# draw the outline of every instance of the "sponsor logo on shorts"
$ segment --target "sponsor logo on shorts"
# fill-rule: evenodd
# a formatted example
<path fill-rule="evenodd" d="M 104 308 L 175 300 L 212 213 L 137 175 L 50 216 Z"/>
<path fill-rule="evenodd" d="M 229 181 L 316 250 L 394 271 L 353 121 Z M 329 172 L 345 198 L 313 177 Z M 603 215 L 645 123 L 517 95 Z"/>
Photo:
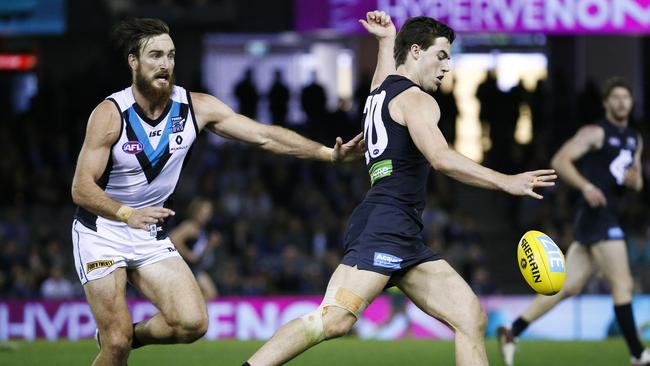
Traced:
<path fill-rule="evenodd" d="M 132 154 L 137 154 L 143 151 L 144 147 L 143 148 L 143 144 L 138 141 L 128 141 L 122 145 L 122 149 L 125 153 Z"/>
<path fill-rule="evenodd" d="M 177 250 L 176 248 L 172 247 L 168 247 L 166 248 L 170 253 L 172 252 L 176 252 Z"/>
<path fill-rule="evenodd" d="M 624 233 L 621 227 L 616 226 L 614 227 L 610 227 L 608 230 L 608 238 L 611 239 L 623 239 L 624 237 Z"/>
<path fill-rule="evenodd" d="M 374 254 L 374 261 L 372 265 L 386 268 L 397 269 L 401 268 L 401 263 L 404 259 L 386 253 L 376 252 Z"/>
<path fill-rule="evenodd" d="M 389 160 L 384 160 L 374 163 L 369 170 L 369 174 L 371 183 L 371 186 L 375 184 L 378 180 L 392 175 L 393 169 L 392 160 L 388 159 Z"/>
<path fill-rule="evenodd" d="M 113 260 L 102 260 L 98 261 L 95 261 L 87 263 L 87 268 L 86 272 L 88 273 L 96 269 L 102 268 L 106 268 L 111 266 L 116 262 Z"/>
<path fill-rule="evenodd" d="M 157 225 L 158 224 L 149 224 L 148 226 L 150 237 L 156 237 L 158 232 L 161 231 L 162 231 L 162 227 Z"/>

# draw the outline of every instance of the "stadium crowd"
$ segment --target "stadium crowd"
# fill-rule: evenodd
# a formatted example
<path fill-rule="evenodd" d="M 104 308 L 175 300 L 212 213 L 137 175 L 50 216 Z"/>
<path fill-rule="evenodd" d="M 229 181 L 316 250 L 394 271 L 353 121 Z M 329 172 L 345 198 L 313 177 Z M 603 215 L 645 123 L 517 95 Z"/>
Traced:
<path fill-rule="evenodd" d="M 215 281 L 220 295 L 314 294 L 323 292 L 327 281 L 342 255 L 342 237 L 348 216 L 362 199 L 370 182 L 362 162 L 336 166 L 275 156 L 238 143 L 224 143 L 204 136 L 197 143 L 174 198 L 179 223 L 191 198 L 203 195 L 214 202 L 215 210 L 208 230 L 218 232 L 223 239 L 215 249 L 216 264 L 208 271 Z M 89 110 L 112 89 L 110 81 L 87 84 L 85 78 L 95 78 L 92 70 L 64 83 L 40 82 L 38 94 L 31 101 L 29 109 L 4 116 L 8 119 L 0 135 L 0 146 L 5 150 L 0 160 L 0 298 L 74 298 L 84 296 L 76 277 L 69 232 L 74 209 L 70 198 L 70 185 Z M 508 92 L 501 92 L 489 77 L 478 89 L 477 98 L 483 103 L 480 117 L 484 125 L 488 125 L 494 148 L 486 152 L 486 165 L 509 172 L 547 167 L 551 155 L 578 127 L 603 115 L 596 84 L 589 83 L 581 95 L 573 96 L 564 87 L 560 75 L 539 83 L 533 92 L 518 86 Z M 459 208 L 456 203 L 458 184 L 433 172 L 430 178 L 428 205 L 423 216 L 425 241 L 444 256 L 465 278 L 478 294 L 501 293 L 510 287 L 494 280 L 494 273 L 500 270 L 498 258 L 491 257 L 487 248 L 515 243 L 494 242 L 486 236 L 485 216 Z M 507 200 L 503 219 L 510 236 L 520 235 L 525 229 L 537 228 L 549 234 L 565 249 L 571 241 L 571 225 L 577 194 L 561 183 L 556 189 L 545 191 L 545 201 L 502 196 L 498 199 Z M 337 134 L 346 139 L 361 130 L 360 106 L 367 88 L 361 81 L 354 101 L 344 101 L 338 111 L 327 111 L 321 85 L 307 85 L 302 91 L 285 91 L 290 93 L 300 93 L 306 121 L 290 121 L 289 126 L 327 145 L 332 145 Z M 624 221 L 628 236 L 629 256 L 637 279 L 637 291 L 650 292 L 650 194 L 630 195 Z M 518 108 L 511 108 L 527 102 L 532 112 L 533 141 L 525 146 L 515 143 L 513 125 L 517 121 Z M 443 93 L 435 97 L 440 101 L 443 117 L 441 128 L 452 141 L 455 135 L 455 117 L 458 114 L 453 95 Z M 254 83 L 232 92 L 245 100 L 254 92 L 261 98 L 285 98 L 269 104 L 276 123 L 285 124 L 277 105 L 287 98 L 256 89 Z M 604 285 L 597 277 L 586 291 L 599 293 Z M 650 172 L 650 159 L 644 159 L 646 181 Z M 636 126 L 645 132 L 647 129 L 641 122 Z M 82 82 L 84 89 L 73 87 Z M 12 111 L 11 104 L 2 107 Z M 249 114 L 240 103 L 241 111 Z"/>

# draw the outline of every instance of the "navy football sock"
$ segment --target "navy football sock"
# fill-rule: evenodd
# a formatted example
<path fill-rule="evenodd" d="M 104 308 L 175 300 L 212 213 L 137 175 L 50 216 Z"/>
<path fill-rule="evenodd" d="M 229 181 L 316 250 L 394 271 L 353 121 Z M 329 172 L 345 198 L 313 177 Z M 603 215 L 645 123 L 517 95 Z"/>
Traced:
<path fill-rule="evenodd" d="M 511 330 L 513 337 L 517 337 L 528 327 L 530 323 L 522 318 L 523 317 L 519 317 L 513 322 Z"/>
<path fill-rule="evenodd" d="M 626 304 L 614 306 L 615 315 L 619 326 L 622 332 L 630 352 L 634 357 L 639 358 L 644 348 L 639 339 L 630 302 Z"/>

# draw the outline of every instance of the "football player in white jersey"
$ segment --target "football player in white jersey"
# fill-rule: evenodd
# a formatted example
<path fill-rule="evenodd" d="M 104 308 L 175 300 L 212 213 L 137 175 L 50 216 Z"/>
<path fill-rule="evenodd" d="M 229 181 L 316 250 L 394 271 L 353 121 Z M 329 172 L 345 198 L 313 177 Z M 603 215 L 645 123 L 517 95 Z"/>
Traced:
<path fill-rule="evenodd" d="M 91 114 L 72 184 L 72 199 L 78 207 L 72 230 L 75 264 L 98 328 L 99 353 L 93 365 L 125 365 L 131 349 L 147 344 L 190 343 L 203 336 L 208 326 L 206 307 L 193 275 L 167 236 L 164 221 L 175 212 L 166 207 L 176 185 L 181 168 L 197 134 L 204 128 L 216 134 L 251 144 L 275 153 L 330 162 L 343 162 L 360 158 L 364 149 L 361 134 L 345 144 L 337 137 L 334 148 L 328 148 L 281 127 L 262 124 L 242 116 L 211 95 L 188 92 L 174 84 L 175 47 L 166 24 L 158 19 L 135 19 L 121 22 L 115 29 L 115 36 L 123 48 L 132 76 L 132 85 L 101 102 Z M 134 325 L 129 314 L 125 292 L 128 280 L 159 309 L 159 313 Z"/>

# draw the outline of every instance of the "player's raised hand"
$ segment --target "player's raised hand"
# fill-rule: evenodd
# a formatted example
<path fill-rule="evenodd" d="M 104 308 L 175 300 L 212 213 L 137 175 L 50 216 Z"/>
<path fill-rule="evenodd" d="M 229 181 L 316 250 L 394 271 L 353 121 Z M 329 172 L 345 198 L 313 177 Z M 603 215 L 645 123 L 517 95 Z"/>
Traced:
<path fill-rule="evenodd" d="M 359 19 L 359 21 L 369 33 L 374 35 L 378 38 L 387 38 L 392 37 L 393 39 L 396 35 L 396 30 L 395 26 L 392 21 L 390 15 L 382 11 L 375 10 L 367 13 L 366 16 L 366 20 Z"/>
<path fill-rule="evenodd" d="M 590 207 L 595 208 L 601 206 L 607 206 L 607 200 L 603 192 L 597 187 L 589 183 L 582 190 L 583 196 Z"/>
<path fill-rule="evenodd" d="M 354 161 L 362 157 L 365 152 L 365 141 L 363 137 L 363 133 L 359 133 L 359 134 L 349 141 L 344 144 L 342 138 L 337 136 L 335 144 L 332 151 L 332 160 L 334 163 Z"/>
<path fill-rule="evenodd" d="M 513 195 L 522 196 L 526 195 L 537 199 L 541 199 L 544 197 L 534 191 L 535 188 L 554 186 L 557 178 L 555 171 L 551 169 L 540 170 L 525 172 L 520 174 L 507 176 L 506 181 L 504 185 L 503 190 Z"/>
<path fill-rule="evenodd" d="M 126 221 L 127 225 L 133 228 L 146 230 L 148 231 L 150 230 L 149 225 L 161 223 L 165 219 L 170 216 L 175 215 L 175 212 L 169 209 L 161 207 L 145 207 L 147 208 L 134 209 Z"/>

